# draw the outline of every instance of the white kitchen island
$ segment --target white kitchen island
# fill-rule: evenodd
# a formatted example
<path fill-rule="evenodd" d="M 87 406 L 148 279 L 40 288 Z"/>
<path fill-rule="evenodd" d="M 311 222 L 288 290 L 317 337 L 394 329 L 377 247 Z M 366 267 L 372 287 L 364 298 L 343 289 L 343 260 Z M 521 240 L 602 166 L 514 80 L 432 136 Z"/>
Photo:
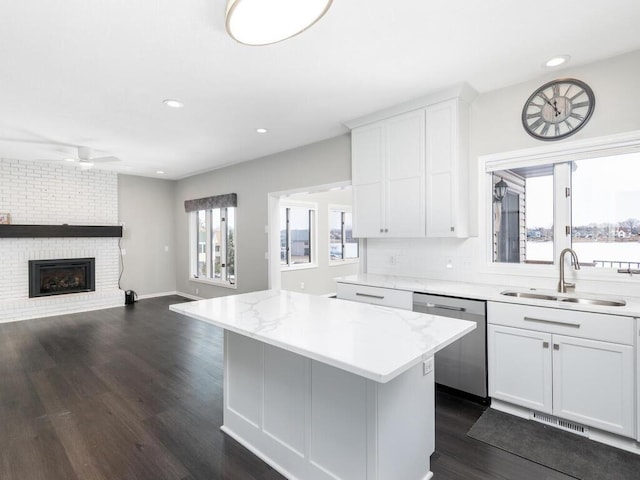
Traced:
<path fill-rule="evenodd" d="M 310 480 L 421 480 L 431 478 L 430 457 L 434 450 L 434 401 L 433 354 L 472 330 L 476 325 L 471 322 L 354 302 L 285 291 L 269 290 L 173 305 L 171 310 L 224 328 L 224 416 L 222 429 L 289 479 Z"/>

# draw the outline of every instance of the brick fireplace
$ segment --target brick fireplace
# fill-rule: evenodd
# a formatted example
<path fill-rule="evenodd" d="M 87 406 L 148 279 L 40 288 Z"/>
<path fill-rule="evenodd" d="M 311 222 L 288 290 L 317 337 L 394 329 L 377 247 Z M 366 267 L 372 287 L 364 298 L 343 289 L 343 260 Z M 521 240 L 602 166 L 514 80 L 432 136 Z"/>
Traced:
<path fill-rule="evenodd" d="M 91 238 L 64 238 L 53 236 L 42 238 L 0 238 L 0 257 L 2 261 L 0 272 L 0 322 L 4 322 L 86 311 L 123 305 L 125 296 L 118 286 L 120 267 L 118 239 L 109 237 Z M 118 225 L 118 181 L 116 172 L 93 170 L 82 171 L 78 168 L 55 163 L 0 159 L 0 211 L 10 213 L 12 225 Z M 56 259 L 79 259 L 94 258 L 94 289 L 83 289 L 79 292 L 41 296 L 30 296 L 29 262 Z M 74 282 L 70 280 L 60 282 L 60 289 L 63 283 Z"/>

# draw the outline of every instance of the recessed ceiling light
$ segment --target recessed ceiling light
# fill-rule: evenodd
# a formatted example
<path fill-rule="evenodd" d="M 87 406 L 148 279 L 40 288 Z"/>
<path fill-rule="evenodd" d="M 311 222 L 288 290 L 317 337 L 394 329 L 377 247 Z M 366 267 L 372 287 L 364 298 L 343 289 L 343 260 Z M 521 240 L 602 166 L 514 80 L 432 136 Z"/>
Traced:
<path fill-rule="evenodd" d="M 164 174 L 165 172 L 161 170 L 157 170 L 156 173 L 159 174 Z"/>
<path fill-rule="evenodd" d="M 65 158 L 64 161 L 69 162 L 74 162 L 77 161 L 73 158 Z"/>
<path fill-rule="evenodd" d="M 566 63 L 572 58 L 568 55 L 560 55 L 552 58 L 545 62 L 544 66 L 547 67 L 551 68 L 556 67 L 562 65 Z"/>
<path fill-rule="evenodd" d="M 257 133 L 264 134 L 268 132 L 269 131 L 265 128 L 257 128 L 256 131 Z"/>
<path fill-rule="evenodd" d="M 167 107 L 174 108 L 181 108 L 185 105 L 181 101 L 174 99 L 166 99 L 162 101 Z"/>

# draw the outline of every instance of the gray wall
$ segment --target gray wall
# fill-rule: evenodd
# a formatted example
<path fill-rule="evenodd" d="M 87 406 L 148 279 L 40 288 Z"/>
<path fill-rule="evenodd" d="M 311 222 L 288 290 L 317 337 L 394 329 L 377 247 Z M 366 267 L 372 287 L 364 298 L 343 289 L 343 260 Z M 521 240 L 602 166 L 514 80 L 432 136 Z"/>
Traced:
<path fill-rule="evenodd" d="M 120 175 L 119 196 L 120 219 L 129 225 L 123 243 L 127 250 L 123 287 L 136 289 L 143 293 L 156 293 L 174 290 L 187 294 L 208 297 L 259 290 L 268 287 L 267 249 L 267 193 L 351 180 L 350 135 L 339 137 L 173 182 Z M 462 280 L 491 281 L 499 283 L 505 280 L 486 275 L 483 254 L 485 247 L 484 226 L 479 224 L 478 173 L 478 156 L 487 154 L 542 146 L 543 142 L 536 141 L 525 133 L 520 122 L 520 113 L 525 100 L 537 87 L 554 78 L 573 77 L 583 80 L 593 88 L 596 96 L 596 110 L 588 125 L 566 141 L 570 141 L 640 129 L 640 96 L 631 94 L 640 80 L 640 50 L 587 65 L 541 73 L 540 77 L 524 83 L 480 94 L 470 107 L 470 190 L 471 218 L 480 233 L 480 237 L 463 240 L 429 239 L 399 240 L 369 240 L 368 264 L 380 272 Z M 188 271 L 188 226 L 183 200 L 231 192 L 238 193 L 238 289 L 210 286 L 190 281 Z M 454 269 L 444 268 L 451 259 Z M 164 252 L 164 245 L 169 245 L 170 252 Z"/>
<path fill-rule="evenodd" d="M 640 130 L 640 95 L 633 94 L 640 81 L 640 50 L 583 66 L 569 66 L 562 70 L 547 72 L 530 81 L 479 95 L 470 106 L 470 217 L 477 228 L 478 237 L 466 239 L 368 239 L 367 266 L 370 272 L 459 281 L 483 282 L 502 285 L 555 288 L 557 283 L 557 272 L 550 268 L 548 274 L 536 271 L 526 275 L 501 274 L 491 269 L 484 254 L 489 240 L 483 214 L 487 199 L 479 197 L 479 181 L 485 178 L 479 167 L 479 156 L 547 146 L 548 142 L 538 141 L 526 134 L 521 124 L 521 110 L 529 95 L 544 83 L 553 79 L 567 77 L 580 79 L 590 85 L 596 97 L 595 111 L 589 123 L 575 135 L 553 143 L 558 145 L 584 139 Z M 596 281 L 578 280 L 583 291 L 609 291 L 622 294 L 626 290 L 637 292 L 639 277 L 615 276 L 614 280 Z M 624 175 L 625 172 L 612 172 L 611 175 Z M 589 271 L 581 271 L 575 275 L 583 275 Z M 449 263 L 454 268 L 446 268 Z"/>
<path fill-rule="evenodd" d="M 149 295 L 174 292 L 176 288 L 175 247 L 175 222 L 174 213 L 175 181 L 125 175 L 118 175 L 119 223 L 125 223 L 121 247 L 127 251 L 123 258 L 125 268 L 120 282 L 123 289 L 133 289 L 140 295 Z"/>
<path fill-rule="evenodd" d="M 268 264 L 264 254 L 268 251 L 268 238 L 265 233 L 268 211 L 268 193 L 351 180 L 350 139 L 348 135 L 338 137 L 259 159 L 231 166 L 178 181 L 176 185 L 174 209 L 176 238 L 176 291 L 205 298 L 255 291 L 268 288 Z M 238 193 L 237 224 L 237 289 L 213 286 L 189 280 L 188 217 L 184 210 L 184 200 L 198 198 L 226 193 Z M 196 287 L 200 293 L 195 293 Z"/>

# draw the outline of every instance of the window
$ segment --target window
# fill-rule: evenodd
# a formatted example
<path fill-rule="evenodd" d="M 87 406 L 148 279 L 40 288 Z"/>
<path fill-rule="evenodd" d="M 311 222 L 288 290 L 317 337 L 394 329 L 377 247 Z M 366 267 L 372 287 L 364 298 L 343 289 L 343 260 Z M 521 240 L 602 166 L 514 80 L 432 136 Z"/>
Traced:
<path fill-rule="evenodd" d="M 194 235 L 192 241 L 193 249 L 191 274 L 194 279 L 202 280 L 229 285 L 235 285 L 236 281 L 235 220 L 235 207 L 224 207 L 201 210 L 191 212 Z"/>
<path fill-rule="evenodd" d="M 580 266 L 603 269 L 640 269 L 640 182 L 640 152 L 603 156 L 596 156 L 553 163 L 522 166 L 516 165 L 510 168 L 493 169 L 487 166 L 492 176 L 493 261 L 499 263 L 553 264 L 562 248 L 572 247 L 578 255 Z"/>
<path fill-rule="evenodd" d="M 336 207 L 329 207 L 329 256 L 332 263 L 343 262 L 347 260 L 357 259 L 359 255 L 358 248 L 358 241 L 352 237 L 352 227 L 353 223 L 351 211 L 349 207 Z"/>
<path fill-rule="evenodd" d="M 315 266 L 315 213 L 316 207 L 308 205 L 282 205 L 280 211 L 280 252 L 281 264 L 282 268 L 295 267 Z"/>

